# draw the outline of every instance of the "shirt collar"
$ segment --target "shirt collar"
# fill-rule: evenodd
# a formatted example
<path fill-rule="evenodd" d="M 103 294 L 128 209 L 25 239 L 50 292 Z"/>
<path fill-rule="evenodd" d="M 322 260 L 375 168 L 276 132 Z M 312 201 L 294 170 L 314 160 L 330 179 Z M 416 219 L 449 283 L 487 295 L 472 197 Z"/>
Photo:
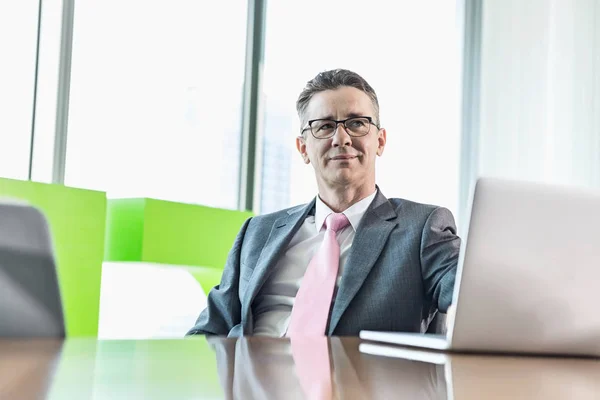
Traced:
<path fill-rule="evenodd" d="M 372 194 L 354 204 L 342 212 L 348 219 L 355 233 L 364 214 L 373 200 L 377 192 L 377 188 Z M 317 232 L 320 232 L 327 216 L 333 212 L 317 195 L 316 200 L 315 221 L 315 225 Z"/>

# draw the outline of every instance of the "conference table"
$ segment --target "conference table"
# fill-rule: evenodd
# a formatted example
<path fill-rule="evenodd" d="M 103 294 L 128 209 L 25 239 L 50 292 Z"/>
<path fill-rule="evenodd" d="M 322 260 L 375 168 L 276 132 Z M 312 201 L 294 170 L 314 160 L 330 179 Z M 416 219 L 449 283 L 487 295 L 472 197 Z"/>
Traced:
<path fill-rule="evenodd" d="M 282 339 L 251 337 L 243 338 L 196 337 L 176 340 L 117 341 L 76 338 L 61 340 L 24 340 L 0 339 L 0 399 L 292 399 L 593 399 L 600 399 L 600 359 L 586 359 L 520 356 L 445 354 L 391 346 L 383 346 L 353 338 Z"/>

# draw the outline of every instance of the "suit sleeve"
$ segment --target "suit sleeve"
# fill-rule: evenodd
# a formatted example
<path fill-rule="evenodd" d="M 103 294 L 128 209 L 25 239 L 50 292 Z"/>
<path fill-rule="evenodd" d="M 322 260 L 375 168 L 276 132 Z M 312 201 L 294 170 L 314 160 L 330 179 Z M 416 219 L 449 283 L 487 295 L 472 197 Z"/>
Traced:
<path fill-rule="evenodd" d="M 237 325 L 241 324 L 241 303 L 239 297 L 240 257 L 242 244 L 246 231 L 251 219 L 248 219 L 242 227 L 236 238 L 232 248 L 229 253 L 223 273 L 220 284 L 214 287 L 209 293 L 207 301 L 207 306 L 201 313 L 197 320 L 195 325 L 186 335 L 219 335 L 226 336 Z"/>
<path fill-rule="evenodd" d="M 445 313 L 452 302 L 453 293 L 461 240 L 457 235 L 457 231 L 453 215 L 448 209 L 439 207 L 432 212 L 427 219 L 422 232 L 420 254 L 424 286 L 427 298 L 431 300 L 438 310 Z"/>

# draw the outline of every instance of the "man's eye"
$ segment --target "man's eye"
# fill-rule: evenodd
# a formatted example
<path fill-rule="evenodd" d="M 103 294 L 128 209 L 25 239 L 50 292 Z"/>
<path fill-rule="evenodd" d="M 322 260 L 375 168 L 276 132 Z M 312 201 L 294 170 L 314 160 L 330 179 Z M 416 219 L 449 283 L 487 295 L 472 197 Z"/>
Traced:
<path fill-rule="evenodd" d="M 353 121 L 348 121 L 347 125 L 348 123 L 349 128 L 360 128 L 365 126 L 365 122 L 362 120 L 351 120 Z"/>
<path fill-rule="evenodd" d="M 319 130 L 329 130 L 334 129 L 334 124 L 332 123 L 325 123 L 320 126 Z"/>

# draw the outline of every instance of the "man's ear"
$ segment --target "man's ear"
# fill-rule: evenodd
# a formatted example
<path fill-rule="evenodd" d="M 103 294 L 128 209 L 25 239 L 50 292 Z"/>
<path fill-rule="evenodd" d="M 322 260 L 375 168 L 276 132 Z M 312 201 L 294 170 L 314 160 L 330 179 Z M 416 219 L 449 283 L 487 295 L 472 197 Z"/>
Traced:
<path fill-rule="evenodd" d="M 386 133 L 387 135 L 385 128 L 381 128 L 378 133 L 378 144 L 377 155 L 380 156 L 382 155 L 386 144 Z"/>
<path fill-rule="evenodd" d="M 296 139 L 296 147 L 298 151 L 302 157 L 305 164 L 309 164 L 310 162 L 307 151 L 306 150 L 306 139 L 302 136 L 298 136 Z"/>

